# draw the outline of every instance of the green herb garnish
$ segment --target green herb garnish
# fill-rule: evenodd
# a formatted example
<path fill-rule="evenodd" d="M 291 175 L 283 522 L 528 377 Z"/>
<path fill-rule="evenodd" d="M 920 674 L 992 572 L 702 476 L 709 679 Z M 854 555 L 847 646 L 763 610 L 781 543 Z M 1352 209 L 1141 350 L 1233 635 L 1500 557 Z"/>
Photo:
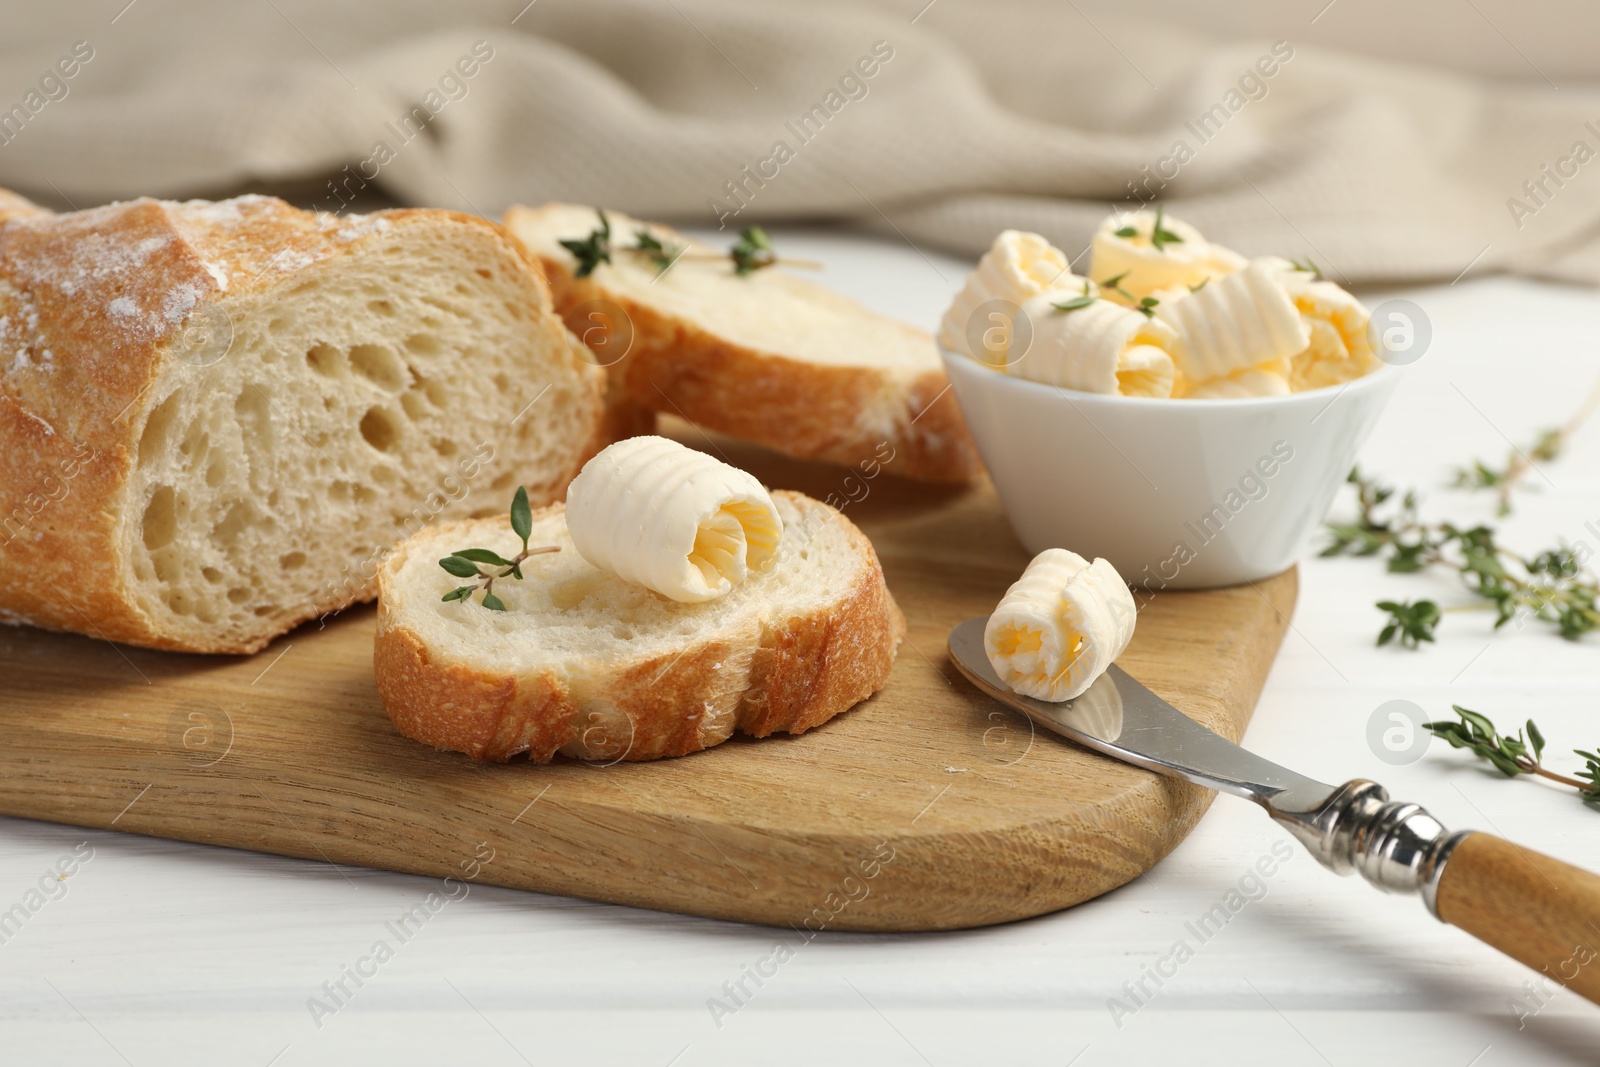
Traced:
<path fill-rule="evenodd" d="M 1164 245 L 1168 243 L 1181 243 L 1183 239 L 1178 235 L 1164 228 L 1164 205 L 1158 207 L 1156 219 L 1151 232 L 1151 244 L 1159 251 L 1164 251 Z"/>
<path fill-rule="evenodd" d="M 1525 728 L 1514 737 L 1501 734 L 1486 716 L 1457 705 L 1452 705 L 1459 721 L 1440 721 L 1423 724 L 1432 735 L 1444 739 L 1454 748 L 1466 748 L 1492 764 L 1507 777 L 1531 774 L 1577 789 L 1586 804 L 1600 807 L 1600 756 L 1594 752 L 1574 749 L 1574 753 L 1586 761 L 1586 767 L 1573 778 L 1544 769 L 1541 761 L 1546 742 L 1542 733 L 1531 719 L 1526 721 Z"/>
<path fill-rule="evenodd" d="M 590 275 L 601 262 L 608 264 L 612 262 L 610 245 L 611 227 L 605 211 L 596 209 L 600 224 L 586 239 L 563 239 L 558 242 L 571 253 L 577 261 L 575 276 L 581 278 Z"/>
<path fill-rule="evenodd" d="M 658 277 L 673 265 L 676 260 L 684 251 L 683 247 L 665 243 L 645 229 L 635 231 L 637 245 L 630 250 L 642 254 L 657 268 Z"/>
<path fill-rule="evenodd" d="M 1135 299 L 1132 294 L 1122 287 L 1121 283 L 1131 271 L 1125 271 L 1098 283 L 1101 287 L 1118 293 L 1131 302 Z"/>
<path fill-rule="evenodd" d="M 1165 244 L 1182 242 L 1182 237 L 1164 227 L 1164 205 L 1159 205 L 1150 236 L 1151 245 L 1158 251 L 1164 251 Z M 1136 226 L 1130 224 L 1113 231 L 1115 236 L 1126 239 L 1141 236 Z"/>
<path fill-rule="evenodd" d="M 762 227 L 755 226 L 741 230 L 739 239 L 731 248 L 729 254 L 737 275 L 744 276 L 777 263 L 778 258 L 773 248 L 770 237 Z"/>
<path fill-rule="evenodd" d="M 793 267 L 820 268 L 821 264 L 810 260 L 778 259 L 769 234 L 761 227 L 755 226 L 741 230 L 738 240 L 725 256 L 732 261 L 736 275 L 746 276 L 758 270 L 781 263 Z M 724 256 L 708 252 L 692 252 L 685 246 L 664 241 L 645 228 L 634 230 L 635 244 L 619 250 L 643 256 L 656 268 L 658 278 L 681 259 L 722 261 Z M 602 263 L 612 264 L 611 224 L 604 211 L 596 209 L 600 224 L 584 239 L 563 239 L 558 242 L 574 255 L 577 262 L 575 277 L 587 277 Z"/>
<path fill-rule="evenodd" d="M 531 510 L 525 487 L 518 487 L 510 508 L 510 524 L 522 542 L 522 551 L 509 560 L 491 550 L 479 548 L 459 549 L 439 561 L 441 568 L 456 578 L 474 578 L 476 583 L 457 587 L 440 597 L 445 602 L 469 599 L 473 593 L 481 590 L 483 607 L 497 611 L 506 611 L 504 602 L 492 592 L 494 581 L 508 577 L 522 580 L 521 564 L 530 556 L 560 551 L 559 546 L 528 547 L 532 524 Z M 486 565 L 491 571 L 482 570 Z"/>
<path fill-rule="evenodd" d="M 1089 306 L 1095 302 L 1098 298 L 1090 293 L 1090 282 L 1085 279 L 1082 295 L 1063 302 L 1053 302 L 1051 307 L 1064 312 L 1069 312 Z"/>
<path fill-rule="evenodd" d="M 1577 773 L 1577 777 L 1586 781 L 1588 784 L 1580 787 L 1584 802 L 1592 806 L 1600 807 L 1600 756 L 1594 752 L 1574 749 L 1574 753 L 1586 760 L 1586 767 Z"/>
<path fill-rule="evenodd" d="M 1584 567 L 1575 550 L 1563 543 L 1527 558 L 1499 545 L 1495 529 L 1483 524 L 1464 528 L 1448 522 L 1425 522 L 1419 517 L 1417 493 L 1408 490 L 1394 505 L 1394 491 L 1353 469 L 1346 480 L 1357 489 L 1358 516 L 1355 522 L 1326 524 L 1333 539 L 1320 555 L 1384 556 L 1389 573 L 1414 573 L 1433 567 L 1457 572 L 1466 589 L 1496 611 L 1495 629 L 1523 615 L 1555 625 L 1561 636 L 1573 640 L 1600 628 L 1600 581 Z M 1377 606 L 1390 616 L 1379 636 L 1380 645 L 1399 636 L 1401 644 L 1412 648 L 1431 639 L 1441 611 L 1432 601 L 1405 602 L 1381 601 Z"/>
<path fill-rule="evenodd" d="M 1159 299 L 1151 297 L 1136 298 L 1120 284 L 1131 271 L 1125 271 L 1113 277 L 1100 282 L 1101 287 L 1117 293 L 1124 297 L 1131 304 L 1131 309 L 1151 318 L 1154 316 L 1154 310 L 1159 304 Z"/>
<path fill-rule="evenodd" d="M 1381 630 L 1377 640 L 1379 647 L 1398 637 L 1401 646 L 1416 648 L 1422 641 L 1431 642 L 1435 641 L 1434 632 L 1440 618 L 1440 609 L 1434 601 L 1424 599 L 1413 603 L 1408 601 L 1403 603 L 1389 600 L 1379 601 L 1376 606 L 1389 614 L 1390 620 Z"/>
<path fill-rule="evenodd" d="M 1316 281 L 1326 277 L 1308 256 L 1304 260 L 1292 259 L 1289 261 L 1296 271 L 1304 273 L 1311 273 Z"/>

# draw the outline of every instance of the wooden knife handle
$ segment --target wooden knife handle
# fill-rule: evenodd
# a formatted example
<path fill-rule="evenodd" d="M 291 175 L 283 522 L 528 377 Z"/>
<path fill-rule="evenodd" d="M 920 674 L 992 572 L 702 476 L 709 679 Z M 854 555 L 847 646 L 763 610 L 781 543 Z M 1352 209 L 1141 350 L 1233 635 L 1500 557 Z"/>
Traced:
<path fill-rule="evenodd" d="M 1438 918 L 1464 931 L 1595 1003 L 1600 1003 L 1600 876 L 1522 847 L 1490 834 L 1474 831 L 1453 847 L 1439 874 L 1436 899 Z"/>

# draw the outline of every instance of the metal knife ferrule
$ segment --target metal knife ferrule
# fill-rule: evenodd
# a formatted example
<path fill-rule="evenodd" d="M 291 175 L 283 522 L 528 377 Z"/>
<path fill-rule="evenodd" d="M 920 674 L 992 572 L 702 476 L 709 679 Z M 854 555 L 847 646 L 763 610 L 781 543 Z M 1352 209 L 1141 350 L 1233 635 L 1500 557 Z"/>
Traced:
<path fill-rule="evenodd" d="M 1470 831 L 1451 832 L 1418 804 L 1390 800 L 1384 787 L 1370 780 L 1354 779 L 1337 788 L 1322 803 L 1303 811 L 1283 804 L 1277 797 L 1260 800 L 1272 817 L 1297 837 L 1321 864 L 1341 875 L 1360 874 L 1367 882 L 1389 893 L 1420 893 L 1429 911 L 1437 917 L 1437 886 L 1450 852 Z"/>

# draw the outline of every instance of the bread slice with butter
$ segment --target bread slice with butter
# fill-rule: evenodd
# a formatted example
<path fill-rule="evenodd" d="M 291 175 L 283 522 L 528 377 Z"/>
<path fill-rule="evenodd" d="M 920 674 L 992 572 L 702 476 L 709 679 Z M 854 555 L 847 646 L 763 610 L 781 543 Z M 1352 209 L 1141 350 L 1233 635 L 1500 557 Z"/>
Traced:
<path fill-rule="evenodd" d="M 466 546 L 483 546 L 510 558 L 521 546 L 504 518 L 452 522 L 428 528 L 401 544 L 380 569 L 375 671 L 382 704 L 401 733 L 433 746 L 499 762 L 522 754 L 539 763 L 560 755 L 609 762 L 680 756 L 719 744 L 737 732 L 761 738 L 779 732 L 797 734 L 818 726 L 870 696 L 885 684 L 906 627 L 868 538 L 835 509 L 798 493 L 775 491 L 771 495 L 784 527 L 775 565 L 749 575 L 722 598 L 697 604 L 675 601 L 588 564 L 574 548 L 561 504 L 534 513 L 529 544 L 561 549 L 523 561 L 524 580 L 500 579 L 493 588 L 507 610 L 493 612 L 474 599 L 441 601 L 458 582 L 437 561 Z"/>
<path fill-rule="evenodd" d="M 703 245 L 668 228 L 609 211 L 612 256 L 586 277 L 577 277 L 577 260 L 561 241 L 587 238 L 599 222 L 594 208 L 553 202 L 538 208 L 513 207 L 505 213 L 504 226 L 542 264 L 569 328 L 603 355 L 609 373 L 637 403 L 794 456 L 854 465 L 872 461 L 901 476 L 932 482 L 965 483 L 982 468 L 929 334 L 875 312 L 778 266 L 738 275 L 724 249 Z M 639 229 L 684 254 L 663 272 L 648 256 L 632 251 Z"/>

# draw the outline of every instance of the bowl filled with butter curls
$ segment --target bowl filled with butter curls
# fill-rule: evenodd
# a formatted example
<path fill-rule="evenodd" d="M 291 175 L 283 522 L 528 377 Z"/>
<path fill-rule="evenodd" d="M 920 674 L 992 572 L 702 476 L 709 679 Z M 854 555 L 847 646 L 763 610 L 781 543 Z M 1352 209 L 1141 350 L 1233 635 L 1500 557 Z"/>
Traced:
<path fill-rule="evenodd" d="M 939 345 L 955 394 L 1018 538 L 1031 553 L 1057 547 L 1108 559 L 1135 588 L 1202 588 L 1258 580 L 1287 568 L 1301 555 L 1397 382 L 1398 367 L 1362 302 L 1307 263 L 1270 256 L 1246 258 L 1158 208 L 1111 216 L 1095 232 L 1084 274 L 1075 274 L 1065 253 L 1039 234 L 1004 230 L 978 264 L 940 322 Z"/>

